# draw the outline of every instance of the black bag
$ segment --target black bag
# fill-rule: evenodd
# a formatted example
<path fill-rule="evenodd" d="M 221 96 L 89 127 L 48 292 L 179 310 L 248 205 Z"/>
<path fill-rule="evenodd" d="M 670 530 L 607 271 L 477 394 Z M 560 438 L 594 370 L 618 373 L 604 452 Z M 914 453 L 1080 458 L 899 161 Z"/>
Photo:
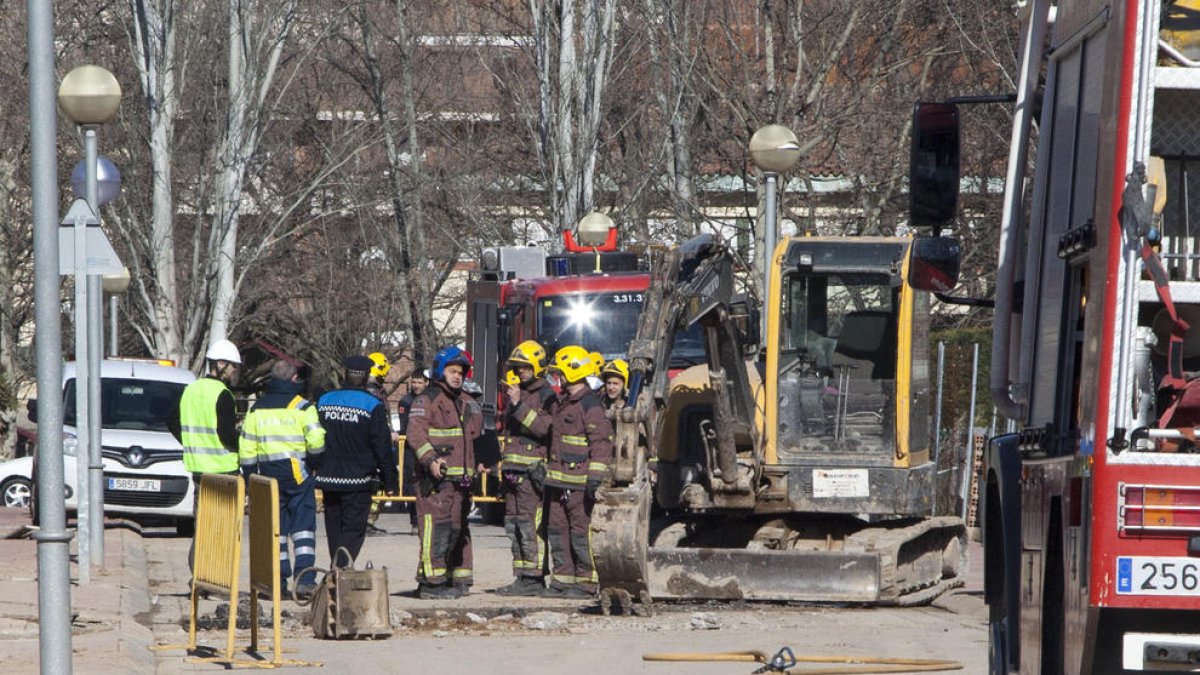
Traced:
<path fill-rule="evenodd" d="M 335 555 L 333 568 L 326 573 L 311 600 L 310 622 L 315 637 L 322 639 L 363 638 L 386 638 L 392 634 L 386 568 L 374 569 L 370 562 L 363 570 L 354 569 L 354 560 L 345 548 L 339 548 Z M 337 562 L 343 558 L 350 564 L 344 567 L 338 567 Z M 304 604 L 300 599 L 295 597 L 293 589 L 294 599 L 300 604 Z"/>
<path fill-rule="evenodd" d="M 544 484 L 546 476 L 546 466 L 544 462 L 538 461 L 529 468 L 528 477 L 537 494 L 542 494 L 544 490 Z"/>

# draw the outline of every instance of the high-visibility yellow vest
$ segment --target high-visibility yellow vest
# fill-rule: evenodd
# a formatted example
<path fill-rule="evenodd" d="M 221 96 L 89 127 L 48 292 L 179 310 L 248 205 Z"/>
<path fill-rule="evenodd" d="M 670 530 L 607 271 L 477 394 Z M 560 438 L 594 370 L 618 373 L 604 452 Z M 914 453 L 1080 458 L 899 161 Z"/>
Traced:
<path fill-rule="evenodd" d="M 317 407 L 300 396 L 296 396 L 287 408 L 253 408 L 245 419 L 239 444 L 240 465 L 250 469 L 262 463 L 273 462 L 289 462 L 293 477 L 298 484 L 308 477 L 304 461 L 306 454 L 319 454 L 323 452 L 326 432 L 320 424 Z"/>
<path fill-rule="evenodd" d="M 186 470 L 195 473 L 229 473 L 238 471 L 238 453 L 225 448 L 218 435 L 216 406 L 219 395 L 230 390 L 221 380 L 206 377 L 189 384 L 185 389 L 180 401 L 181 440 L 184 447 L 183 459 Z"/>

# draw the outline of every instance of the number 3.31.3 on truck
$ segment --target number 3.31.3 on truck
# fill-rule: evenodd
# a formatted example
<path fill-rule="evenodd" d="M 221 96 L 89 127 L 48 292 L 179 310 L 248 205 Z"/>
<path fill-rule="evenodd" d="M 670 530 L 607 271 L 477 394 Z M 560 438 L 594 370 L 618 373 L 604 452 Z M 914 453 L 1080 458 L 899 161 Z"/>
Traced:
<path fill-rule="evenodd" d="M 980 491 L 992 673 L 1200 672 L 1200 393 L 1200 282 L 1200 222 L 1190 222 L 1200 207 L 1200 34 L 1193 31 L 1200 6 L 1195 0 L 1031 0 L 1021 3 L 1022 51 L 1000 236 L 990 389 L 999 412 L 1017 423 L 1019 431 L 991 439 L 986 452 Z M 953 105 L 920 104 L 917 115 L 917 134 L 933 131 L 957 132 Z"/>

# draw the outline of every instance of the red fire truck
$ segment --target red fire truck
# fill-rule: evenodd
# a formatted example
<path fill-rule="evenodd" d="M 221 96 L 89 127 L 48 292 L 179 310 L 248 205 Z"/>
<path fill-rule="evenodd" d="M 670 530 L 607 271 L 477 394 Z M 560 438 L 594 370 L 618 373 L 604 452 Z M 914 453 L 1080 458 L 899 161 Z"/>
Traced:
<path fill-rule="evenodd" d="M 1114 673 L 1143 671 L 1200 672 L 1200 453 L 1195 438 L 1200 429 L 1200 390 L 1187 384 L 1200 364 L 1200 240 L 1190 226 L 1191 194 L 1200 194 L 1189 177 L 1200 156 L 1200 36 L 1173 28 L 1177 19 L 1194 29 L 1200 3 L 1190 0 L 1028 0 L 1021 4 L 1022 51 L 1000 237 L 990 388 L 998 410 L 1018 425 L 1018 432 L 993 438 L 987 446 L 982 478 L 985 579 L 993 673 Z M 952 105 L 918 106 L 918 119 L 953 119 Z"/>
<path fill-rule="evenodd" d="M 624 358 L 634 335 L 649 280 L 645 257 L 633 252 L 616 250 L 615 236 L 595 250 L 575 244 L 567 232 L 564 237 L 564 253 L 549 255 L 537 247 L 499 247 L 484 251 L 479 277 L 468 284 L 468 343 L 475 357 L 475 379 L 484 391 L 485 416 L 496 414 L 495 400 L 504 360 L 521 341 L 532 339 L 542 343 L 549 355 L 565 345 L 577 344 L 601 354 L 605 359 Z M 704 362 L 704 352 L 698 331 L 690 330 L 679 334 L 672 366 L 677 368 Z"/>

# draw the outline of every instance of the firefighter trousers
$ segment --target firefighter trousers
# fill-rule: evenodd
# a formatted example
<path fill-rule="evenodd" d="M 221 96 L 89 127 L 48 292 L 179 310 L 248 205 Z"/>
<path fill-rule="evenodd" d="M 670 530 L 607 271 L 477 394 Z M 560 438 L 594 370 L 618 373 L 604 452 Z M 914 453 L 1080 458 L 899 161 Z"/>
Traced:
<path fill-rule="evenodd" d="M 562 589 L 576 586 L 589 593 L 596 593 L 598 581 L 591 549 L 590 524 L 593 505 L 586 500 L 584 490 L 547 487 L 546 494 L 548 517 L 547 539 L 550 545 L 552 561 L 552 574 L 549 587 Z"/>
<path fill-rule="evenodd" d="M 467 519 L 471 506 L 470 487 L 461 487 L 455 480 L 442 480 L 426 495 L 423 491 L 419 492 L 416 500 L 420 549 L 420 558 L 417 576 L 417 582 L 432 585 L 441 585 L 449 581 L 458 586 L 470 586 L 473 582 L 473 558 L 471 540 Z"/>
<path fill-rule="evenodd" d="M 514 576 L 542 579 L 545 556 L 545 547 L 543 515 L 543 498 L 524 473 L 506 473 L 504 483 L 505 529 L 512 546 Z"/>
<path fill-rule="evenodd" d="M 313 479 L 310 477 L 301 484 L 286 486 L 280 481 L 279 491 L 280 521 L 279 554 L 281 579 L 286 580 L 291 579 L 292 575 L 315 565 L 315 544 L 316 506 Z M 311 571 L 296 580 L 296 584 L 302 586 L 315 584 L 316 571 Z M 293 568 L 288 544 L 290 538 L 295 564 Z"/>
<path fill-rule="evenodd" d="M 345 548 L 353 559 L 357 559 L 364 543 L 368 521 L 372 503 L 372 493 L 369 489 L 343 492 L 324 490 L 323 494 L 324 504 L 324 522 L 328 548 L 331 564 L 345 564 L 353 561 L 335 560 L 335 555 L 339 548 Z"/>

